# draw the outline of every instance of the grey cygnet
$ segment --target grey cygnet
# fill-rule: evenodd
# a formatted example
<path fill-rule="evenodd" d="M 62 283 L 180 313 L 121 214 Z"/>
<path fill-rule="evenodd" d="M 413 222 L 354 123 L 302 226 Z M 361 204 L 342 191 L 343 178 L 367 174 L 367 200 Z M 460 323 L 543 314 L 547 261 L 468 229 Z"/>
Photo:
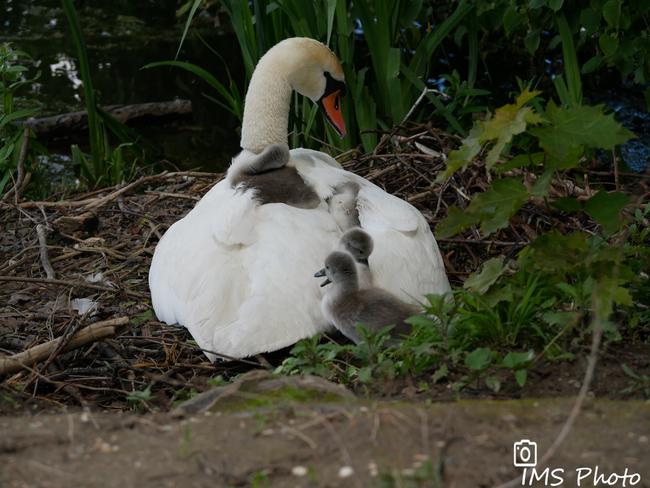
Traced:
<path fill-rule="evenodd" d="M 357 266 L 349 253 L 340 251 L 334 251 L 325 259 L 325 268 L 314 275 L 318 277 L 326 274 L 327 278 L 322 287 L 332 282 L 332 286 L 322 299 L 321 306 L 325 318 L 334 325 L 347 337 L 357 344 L 362 343 L 362 337 L 354 326 L 359 322 L 370 326 L 373 333 L 389 325 L 396 325 L 390 332 L 392 338 L 410 334 L 412 330 L 412 326 L 404 321 L 417 313 L 416 308 L 403 302 L 390 292 L 377 288 L 359 289 Z M 385 344 L 390 345 L 397 345 L 396 340 L 392 339 Z"/>

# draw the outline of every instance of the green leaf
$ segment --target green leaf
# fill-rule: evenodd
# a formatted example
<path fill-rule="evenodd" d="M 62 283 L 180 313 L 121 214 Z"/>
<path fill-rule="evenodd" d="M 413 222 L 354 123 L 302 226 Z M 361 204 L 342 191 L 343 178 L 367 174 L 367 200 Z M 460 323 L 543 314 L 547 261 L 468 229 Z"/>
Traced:
<path fill-rule="evenodd" d="M 468 208 L 468 211 L 477 215 L 487 214 L 489 218 L 480 218 L 483 223 L 481 229 L 486 236 L 491 234 L 499 229 L 507 226 L 510 218 L 515 214 L 528 199 L 528 191 L 519 179 L 512 178 L 494 180 L 491 188 L 485 192 L 478 195 Z"/>
<path fill-rule="evenodd" d="M 533 186 L 530 191 L 530 196 L 543 197 L 548 197 L 550 190 L 550 184 L 557 169 L 558 164 L 550 168 L 543 173 L 537 180 Z"/>
<path fill-rule="evenodd" d="M 503 360 L 499 365 L 500 366 L 508 368 L 512 370 L 516 370 L 528 367 L 531 363 L 534 357 L 534 350 L 530 350 L 523 353 L 509 352 Z"/>
<path fill-rule="evenodd" d="M 549 6 L 552 10 L 557 12 L 559 10 L 562 8 L 564 1 L 565 0 L 549 0 Z"/>
<path fill-rule="evenodd" d="M 501 384 L 497 377 L 493 375 L 485 378 L 485 382 L 488 387 L 496 393 L 498 393 L 500 389 L 501 385 Z"/>
<path fill-rule="evenodd" d="M 600 67 L 604 62 L 604 57 L 600 55 L 596 55 L 589 59 L 582 67 L 581 71 L 584 75 L 592 72 Z"/>
<path fill-rule="evenodd" d="M 482 143 L 492 139 L 498 139 L 496 143 L 489 152 L 485 162 L 487 171 L 496 163 L 506 144 L 510 143 L 514 135 L 520 134 L 525 131 L 528 125 L 533 125 L 542 122 L 542 118 L 530 107 L 525 107 L 519 108 L 515 105 L 509 104 L 496 109 L 494 117 L 490 120 L 485 131 L 478 141 Z"/>
<path fill-rule="evenodd" d="M 613 56 L 617 49 L 620 41 L 619 39 L 603 32 L 599 38 L 599 45 L 605 57 L 609 58 L 609 57 Z"/>
<path fill-rule="evenodd" d="M 447 210 L 447 217 L 436 226 L 435 234 L 437 238 L 449 238 L 480 222 L 480 215 L 476 215 L 462 210 L 459 207 L 453 206 Z"/>
<path fill-rule="evenodd" d="M 536 266 L 543 270 L 547 270 L 559 273 L 571 270 L 582 265 L 583 257 L 588 248 L 587 239 L 590 235 L 579 232 L 575 232 L 566 236 L 556 232 L 552 232 L 538 237 L 529 246 L 529 254 Z"/>
<path fill-rule="evenodd" d="M 529 8 L 532 9 L 537 9 L 544 6 L 546 4 L 548 0 L 530 0 L 529 4 Z"/>
<path fill-rule="evenodd" d="M 527 377 L 527 371 L 524 369 L 520 370 L 517 370 L 515 374 L 516 380 L 520 387 L 524 387 Z"/>
<path fill-rule="evenodd" d="M 591 106 L 574 106 L 567 109 L 558 108 L 551 99 L 546 108 L 546 114 L 552 125 L 547 125 L 529 128 L 528 132 L 534 136 L 538 137 L 540 145 L 546 150 L 559 159 L 563 159 L 574 146 L 585 145 L 605 149 L 612 149 L 617 145 L 621 144 L 632 138 L 636 137 L 633 133 L 614 120 L 613 114 L 605 115 L 603 111 L 603 105 Z"/>
<path fill-rule="evenodd" d="M 455 171 L 461 168 L 465 169 L 478 154 L 483 146 L 480 140 L 489 123 L 489 118 L 487 121 L 475 120 L 467 138 L 463 139 L 461 148 L 457 150 L 452 151 L 446 161 L 446 170 L 438 175 L 436 182 L 440 182 L 444 181 Z"/>
<path fill-rule="evenodd" d="M 509 37 L 516 28 L 523 23 L 526 17 L 520 13 L 516 7 L 508 7 L 504 13 L 503 18 L 503 25 L 507 36 Z"/>
<path fill-rule="evenodd" d="M 601 19 L 601 14 L 596 10 L 592 8 L 586 8 L 581 11 L 580 16 L 581 25 L 584 27 L 588 35 L 592 35 L 599 28 Z"/>
<path fill-rule="evenodd" d="M 483 295 L 489 289 L 491 285 L 497 281 L 504 271 L 502 258 L 492 258 L 484 263 L 483 268 L 480 274 L 471 274 L 462 286 L 465 288 Z"/>
<path fill-rule="evenodd" d="M 481 371 L 486 369 L 489 365 L 491 361 L 491 352 L 490 348 L 478 348 L 472 352 L 467 355 L 464 362 L 466 366 L 472 370 L 477 371 Z"/>
<path fill-rule="evenodd" d="M 524 40 L 524 44 L 527 49 L 531 55 L 534 55 L 539 46 L 540 42 L 540 35 L 543 28 L 538 28 L 528 32 Z"/>
<path fill-rule="evenodd" d="M 432 377 L 432 380 L 434 384 L 438 382 L 441 379 L 447 376 L 448 372 L 448 370 L 447 366 L 443 364 L 440 368 L 436 370 Z"/>
<path fill-rule="evenodd" d="M 618 27 L 619 20 L 621 11 L 621 4 L 620 0 L 609 0 L 603 7 L 603 16 L 608 23 L 613 27 Z"/>
<path fill-rule="evenodd" d="M 553 207 L 557 208 L 562 211 L 573 212 L 582 211 L 582 206 L 580 202 L 576 199 L 568 197 L 561 197 L 556 200 L 550 203 Z"/>
<path fill-rule="evenodd" d="M 631 197 L 620 192 L 607 193 L 606 191 L 602 190 L 585 202 L 584 207 L 584 211 L 598 222 L 602 226 L 604 234 L 609 235 L 614 233 L 622 223 L 620 212 L 630 203 Z"/>

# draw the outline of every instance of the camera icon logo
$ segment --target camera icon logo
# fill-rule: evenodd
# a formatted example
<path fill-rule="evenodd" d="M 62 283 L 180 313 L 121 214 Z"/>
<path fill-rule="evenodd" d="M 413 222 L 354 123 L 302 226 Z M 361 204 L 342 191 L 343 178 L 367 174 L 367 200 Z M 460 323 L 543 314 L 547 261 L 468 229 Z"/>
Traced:
<path fill-rule="evenodd" d="M 537 443 L 523 438 L 521 441 L 514 443 L 514 467 L 535 467 L 537 463 Z"/>

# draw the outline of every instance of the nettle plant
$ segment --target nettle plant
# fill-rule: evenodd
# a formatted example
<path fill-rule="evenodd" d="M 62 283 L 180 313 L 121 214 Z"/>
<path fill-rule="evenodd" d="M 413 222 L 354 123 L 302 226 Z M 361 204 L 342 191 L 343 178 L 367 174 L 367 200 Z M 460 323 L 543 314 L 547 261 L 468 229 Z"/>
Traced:
<path fill-rule="evenodd" d="M 636 136 L 615 121 L 612 114 L 604 114 L 604 105 L 592 106 L 574 105 L 563 109 L 550 100 L 543 111 L 537 93 L 525 89 L 514 103 L 503 106 L 475 123 L 461 148 L 450 153 L 446 170 L 440 174 L 437 181 L 441 182 L 451 177 L 455 171 L 463 170 L 485 150 L 484 166 L 492 181 L 489 190 L 475 196 L 466 210 L 454 207 L 449 208 L 446 219 L 439 224 L 435 234 L 440 238 L 450 237 L 472 226 L 479 226 L 483 239 L 508 226 L 510 220 L 531 198 L 544 203 L 552 226 L 551 206 L 562 211 L 587 214 L 600 224 L 601 233 L 594 235 L 581 231 L 564 234 L 555 228 L 535 239 L 519 253 L 519 266 L 526 261 L 527 273 L 541 276 L 558 294 L 555 300 L 564 300 L 565 306 L 549 307 L 544 317 L 547 324 L 563 326 L 598 323 L 615 339 L 617 332 L 611 317 L 615 306 L 633 306 L 629 284 L 638 280 L 637 274 L 625 263 L 626 254 L 624 244 L 627 230 L 621 231 L 623 220 L 619 214 L 631 201 L 631 197 L 619 191 L 608 192 L 601 188 L 594 195 L 572 196 L 551 197 L 551 182 L 556 178 L 561 181 L 560 173 L 579 167 L 593 148 L 610 150 Z M 503 271 L 502 260 L 486 263 L 482 274 L 465 283 L 466 288 L 490 298 L 490 307 L 511 298 L 499 280 Z M 540 299 L 532 301 L 537 306 L 554 298 L 540 293 Z M 505 153 L 514 153 L 514 157 L 501 157 Z"/>

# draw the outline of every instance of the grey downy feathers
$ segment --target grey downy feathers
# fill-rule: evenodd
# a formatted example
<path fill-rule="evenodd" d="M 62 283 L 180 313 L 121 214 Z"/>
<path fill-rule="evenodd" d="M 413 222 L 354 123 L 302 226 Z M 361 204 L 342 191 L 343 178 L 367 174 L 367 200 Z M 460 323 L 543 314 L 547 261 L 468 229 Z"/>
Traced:
<path fill-rule="evenodd" d="M 314 275 L 321 276 L 326 275 L 327 279 L 321 286 L 331 283 L 331 287 L 322 299 L 321 306 L 325 318 L 333 324 L 347 337 L 358 345 L 363 339 L 355 327 L 358 322 L 370 326 L 372 332 L 376 332 L 390 325 L 395 325 L 390 334 L 393 339 L 411 333 L 413 327 L 404 321 L 409 317 L 417 313 L 416 308 L 403 302 L 390 292 L 377 288 L 359 289 L 357 266 L 350 253 L 339 251 L 334 251 L 325 259 L 325 268 Z M 391 340 L 386 343 L 391 346 L 396 344 L 395 340 Z"/>

